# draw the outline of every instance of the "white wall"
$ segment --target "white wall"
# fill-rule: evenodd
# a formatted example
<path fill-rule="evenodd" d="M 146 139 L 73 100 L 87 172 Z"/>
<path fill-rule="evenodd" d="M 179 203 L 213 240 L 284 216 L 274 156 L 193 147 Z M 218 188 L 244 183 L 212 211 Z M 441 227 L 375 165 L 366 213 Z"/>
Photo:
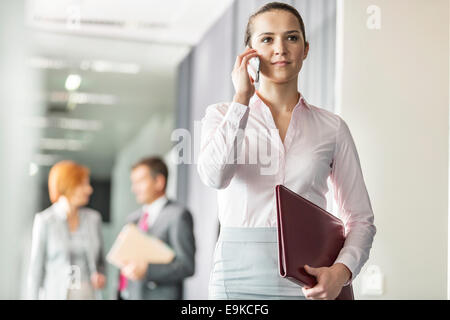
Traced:
<path fill-rule="evenodd" d="M 346 0 L 339 3 L 338 20 L 341 28 L 338 58 L 338 110 L 349 126 L 358 148 L 365 179 L 374 210 L 377 232 L 369 261 L 363 269 L 361 275 L 372 264 L 379 265 L 385 276 L 385 293 L 381 296 L 362 296 L 361 291 L 361 276 L 355 282 L 356 297 L 367 299 L 447 299 L 448 234 L 449 100 L 449 2 L 445 0 L 426 1 L 422 0 Z M 370 5 L 377 5 L 381 10 L 381 30 L 368 30 L 366 23 L 370 15 L 365 12 Z"/>
<path fill-rule="evenodd" d="M 190 72 L 189 90 L 190 94 L 190 120 L 189 129 L 191 133 L 193 146 L 192 161 L 196 161 L 195 154 L 199 147 L 199 137 L 194 130 L 194 122 L 202 119 L 208 105 L 222 101 L 229 101 L 232 84 L 230 75 L 232 68 L 233 59 L 231 51 L 232 41 L 232 29 L 233 23 L 232 8 L 231 6 L 209 31 L 193 50 L 189 58 Z M 218 232 L 217 203 L 217 191 L 208 187 L 201 182 L 196 169 L 196 162 L 187 167 L 187 183 L 184 182 L 187 189 L 187 204 L 194 216 L 194 230 L 197 248 L 196 253 L 196 268 L 194 276 L 186 280 L 185 299 L 207 299 L 209 278 L 212 264 L 213 252 L 217 238 Z"/>
<path fill-rule="evenodd" d="M 28 270 L 30 248 L 31 228 L 34 216 L 38 194 L 38 176 L 29 176 L 29 167 L 33 152 L 40 134 L 25 126 L 28 117 L 42 114 L 43 109 L 41 104 L 34 99 L 39 81 L 38 75 L 27 67 L 26 58 L 29 53 L 28 46 L 29 35 L 23 24 L 24 1 L 1 1 L 0 6 L 0 255 L 0 299 L 21 299 L 25 294 L 26 275 Z"/>

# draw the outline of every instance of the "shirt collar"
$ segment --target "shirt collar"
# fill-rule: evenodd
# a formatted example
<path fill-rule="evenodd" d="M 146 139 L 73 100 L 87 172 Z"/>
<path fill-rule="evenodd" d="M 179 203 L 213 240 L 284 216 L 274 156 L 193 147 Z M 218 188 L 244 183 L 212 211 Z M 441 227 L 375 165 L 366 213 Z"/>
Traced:
<path fill-rule="evenodd" d="M 165 194 L 164 194 L 152 202 L 152 203 L 144 205 L 143 208 L 143 212 L 148 212 L 149 214 L 151 213 L 158 212 L 164 207 L 168 200 L 168 199 Z"/>
<path fill-rule="evenodd" d="M 311 107 L 302 94 L 300 93 L 299 99 L 294 109 L 298 106 L 301 105 L 307 108 L 307 109 L 311 109 Z M 249 104 L 251 105 L 255 103 L 259 103 L 265 105 L 263 101 L 261 99 L 256 92 L 255 93 L 250 100 L 250 102 Z"/>
<path fill-rule="evenodd" d="M 60 196 L 56 202 L 54 203 L 53 203 L 52 207 L 57 216 L 62 219 L 67 219 L 67 214 L 69 211 L 69 206 L 68 199 L 64 196 Z"/>
<path fill-rule="evenodd" d="M 297 104 L 297 105 L 300 104 L 304 105 L 307 109 L 311 109 L 311 108 L 310 104 L 309 104 L 301 93 L 300 94 L 299 100 Z"/>

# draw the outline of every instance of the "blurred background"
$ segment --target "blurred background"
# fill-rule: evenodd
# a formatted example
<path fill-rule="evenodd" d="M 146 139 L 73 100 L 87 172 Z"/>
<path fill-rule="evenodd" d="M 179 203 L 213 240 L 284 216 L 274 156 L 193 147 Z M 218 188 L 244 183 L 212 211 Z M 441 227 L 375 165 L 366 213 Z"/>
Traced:
<path fill-rule="evenodd" d="M 94 0 L 13 0 L 0 2 L 0 284 L 0 299 L 23 299 L 29 262 L 33 215 L 49 206 L 47 179 L 50 167 L 60 160 L 71 159 L 89 167 L 94 191 L 89 206 L 102 213 L 105 248 L 109 251 L 128 214 L 139 207 L 130 189 L 129 171 L 133 163 L 146 155 L 161 155 L 169 166 L 168 196 L 185 204 L 193 214 L 197 249 L 195 274 L 185 281 L 185 299 L 206 299 L 212 257 L 218 230 L 216 191 L 201 184 L 194 164 L 199 135 L 196 124 L 203 116 L 207 105 L 231 100 L 234 92 L 230 75 L 236 56 L 244 50 L 244 33 L 248 18 L 256 9 L 270 1 L 242 0 Z M 357 146 L 378 229 L 369 260 L 354 283 L 356 299 L 449 299 L 448 233 L 449 193 L 449 52 L 450 8 L 448 0 L 341 0 L 294 0 L 285 2 L 295 6 L 303 16 L 311 49 L 300 75 L 300 91 L 310 103 L 341 115 L 347 121 Z M 180 128 L 189 130 L 192 152 L 185 163 L 178 163 L 180 137 L 173 131 Z M 114 299 L 118 270 L 109 264 L 103 299 Z M 329 192 L 329 210 L 338 213 Z"/>

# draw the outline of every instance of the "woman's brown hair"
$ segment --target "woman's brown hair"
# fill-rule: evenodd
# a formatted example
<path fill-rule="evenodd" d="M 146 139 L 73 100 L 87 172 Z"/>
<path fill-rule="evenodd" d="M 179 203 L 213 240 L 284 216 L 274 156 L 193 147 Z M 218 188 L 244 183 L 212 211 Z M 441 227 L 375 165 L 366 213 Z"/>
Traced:
<path fill-rule="evenodd" d="M 293 14 L 298 20 L 303 37 L 305 47 L 307 42 L 306 39 L 304 23 L 302 18 L 298 11 L 292 6 L 285 3 L 277 2 L 273 2 L 266 4 L 259 9 L 253 14 L 249 18 L 248 23 L 246 29 L 244 42 L 245 46 L 251 47 L 250 43 L 252 32 L 251 30 L 253 19 L 260 14 L 274 10 L 282 10 L 287 11 Z"/>

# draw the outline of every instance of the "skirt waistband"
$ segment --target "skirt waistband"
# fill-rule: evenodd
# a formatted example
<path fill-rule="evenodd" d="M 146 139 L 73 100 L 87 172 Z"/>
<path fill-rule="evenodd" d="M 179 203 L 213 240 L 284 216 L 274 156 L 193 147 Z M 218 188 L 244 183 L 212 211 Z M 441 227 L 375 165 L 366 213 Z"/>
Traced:
<path fill-rule="evenodd" d="M 218 241 L 231 242 L 268 242 L 270 243 L 277 242 L 277 227 L 261 227 L 257 228 L 243 227 L 222 227 L 220 231 L 219 237 Z"/>

